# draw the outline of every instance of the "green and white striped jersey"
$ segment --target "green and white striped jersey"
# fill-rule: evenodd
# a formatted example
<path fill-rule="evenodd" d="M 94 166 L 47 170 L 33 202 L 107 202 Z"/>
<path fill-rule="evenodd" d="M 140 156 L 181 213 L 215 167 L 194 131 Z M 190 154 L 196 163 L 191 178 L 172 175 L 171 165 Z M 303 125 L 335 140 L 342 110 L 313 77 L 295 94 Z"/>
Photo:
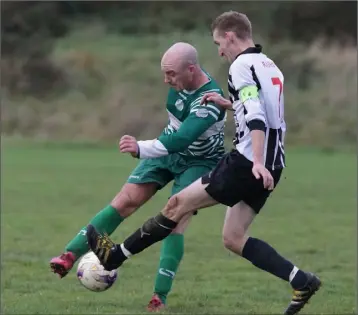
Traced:
<path fill-rule="evenodd" d="M 205 84 L 198 89 L 193 91 L 177 91 L 173 89 L 169 90 L 167 101 L 167 110 L 169 118 L 169 123 L 158 139 L 164 146 L 169 153 L 177 152 L 188 157 L 221 158 L 225 152 L 224 145 L 224 129 L 226 118 L 226 111 L 215 104 L 207 102 L 206 106 L 200 105 L 202 97 L 205 93 L 212 92 L 216 92 L 223 95 L 223 91 L 214 79 L 209 76 L 210 81 Z"/>

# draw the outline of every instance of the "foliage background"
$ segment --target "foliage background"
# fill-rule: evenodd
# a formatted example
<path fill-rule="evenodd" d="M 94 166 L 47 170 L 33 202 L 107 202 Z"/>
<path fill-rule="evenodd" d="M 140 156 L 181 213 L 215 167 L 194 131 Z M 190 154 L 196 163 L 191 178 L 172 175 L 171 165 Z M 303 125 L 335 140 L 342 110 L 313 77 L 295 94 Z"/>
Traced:
<path fill-rule="evenodd" d="M 246 13 L 252 21 L 256 41 L 263 45 L 266 53 L 281 67 L 285 75 L 286 119 L 288 123 L 288 142 L 292 144 L 321 146 L 327 148 L 335 148 L 355 144 L 356 134 L 357 44 L 356 40 L 357 2 L 272 2 L 268 1 L 204 2 L 200 1 L 180 2 L 125 2 L 93 2 L 79 1 L 41 2 L 2 1 L 2 45 L 1 74 L 3 134 L 44 139 L 70 139 L 98 141 L 112 141 L 127 133 L 143 138 L 155 137 L 166 123 L 166 114 L 163 110 L 167 88 L 163 83 L 160 67 L 161 54 L 177 40 L 188 41 L 197 47 L 203 66 L 216 77 L 226 90 L 226 77 L 228 65 L 217 56 L 216 48 L 212 42 L 209 29 L 212 19 L 223 11 L 232 9 Z M 226 128 L 228 137 L 234 134 L 230 116 Z"/>

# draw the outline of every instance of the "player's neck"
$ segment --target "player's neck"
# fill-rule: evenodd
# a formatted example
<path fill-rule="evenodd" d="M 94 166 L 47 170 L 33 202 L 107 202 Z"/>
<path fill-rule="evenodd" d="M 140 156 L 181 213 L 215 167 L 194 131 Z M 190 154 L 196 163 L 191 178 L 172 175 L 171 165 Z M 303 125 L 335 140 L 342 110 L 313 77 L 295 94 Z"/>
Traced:
<path fill-rule="evenodd" d="M 209 82 L 210 80 L 208 76 L 204 71 L 199 68 L 195 74 L 194 79 L 191 86 L 190 90 L 196 90 L 203 86 L 205 84 Z"/>
<path fill-rule="evenodd" d="M 237 41 L 235 49 L 236 51 L 236 56 L 240 54 L 247 49 L 251 47 L 255 47 L 255 45 L 252 39 L 247 39 L 249 40 L 241 41 Z"/>

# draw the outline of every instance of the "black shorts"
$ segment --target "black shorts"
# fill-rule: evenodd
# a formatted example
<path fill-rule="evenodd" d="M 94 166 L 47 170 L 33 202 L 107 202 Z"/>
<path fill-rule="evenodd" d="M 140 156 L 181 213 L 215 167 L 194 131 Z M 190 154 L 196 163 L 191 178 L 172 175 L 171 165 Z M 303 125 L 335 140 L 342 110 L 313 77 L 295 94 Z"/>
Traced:
<path fill-rule="evenodd" d="M 209 184 L 206 188 L 207 193 L 215 200 L 220 203 L 231 207 L 241 201 L 243 201 L 251 207 L 258 214 L 272 191 L 265 189 L 263 185 L 263 178 L 256 179 L 252 173 L 253 163 L 246 158 L 236 150 L 235 150 L 225 155 L 219 162 L 213 171 L 202 177 L 202 184 Z M 280 180 L 282 169 L 278 169 L 276 170 L 269 170 L 273 177 L 274 181 L 275 187 Z"/>

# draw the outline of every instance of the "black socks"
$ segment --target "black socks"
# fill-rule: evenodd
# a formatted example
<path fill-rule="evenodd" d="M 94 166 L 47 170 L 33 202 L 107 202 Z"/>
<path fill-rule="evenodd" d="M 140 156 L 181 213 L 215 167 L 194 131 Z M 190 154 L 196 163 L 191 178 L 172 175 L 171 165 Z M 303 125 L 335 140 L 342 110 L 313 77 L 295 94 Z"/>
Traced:
<path fill-rule="evenodd" d="M 160 213 L 155 217 L 151 218 L 144 223 L 143 226 L 126 239 L 123 244 L 126 250 L 127 250 L 132 254 L 136 254 L 140 252 L 149 247 L 155 243 L 162 240 L 168 236 L 177 225 L 175 221 L 170 220 Z"/>
<path fill-rule="evenodd" d="M 299 289 L 304 287 L 308 280 L 306 274 L 293 265 L 292 263 L 281 256 L 277 252 L 277 251 L 264 241 L 254 238 L 250 237 L 247 241 L 243 249 L 242 254 L 243 257 L 248 260 L 254 265 L 259 268 L 272 274 L 290 283 L 294 289 Z"/>

